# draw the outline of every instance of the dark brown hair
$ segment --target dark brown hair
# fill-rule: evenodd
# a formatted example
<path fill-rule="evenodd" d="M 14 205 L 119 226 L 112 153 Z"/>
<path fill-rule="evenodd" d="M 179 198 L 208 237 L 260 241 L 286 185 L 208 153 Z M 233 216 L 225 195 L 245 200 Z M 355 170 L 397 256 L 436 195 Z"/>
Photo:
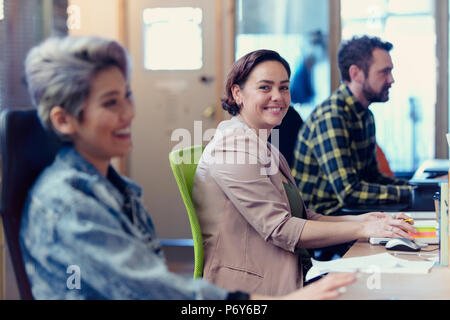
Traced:
<path fill-rule="evenodd" d="M 374 49 L 381 49 L 389 52 L 393 47 L 392 43 L 382 41 L 379 37 L 373 37 L 364 36 L 360 37 L 354 37 L 341 45 L 338 54 L 338 63 L 342 81 L 351 81 L 349 73 L 349 69 L 351 65 L 355 65 L 364 72 L 365 76 L 367 76 L 373 60 L 372 54 Z"/>
<path fill-rule="evenodd" d="M 234 99 L 231 90 L 233 85 L 237 84 L 242 89 L 249 75 L 254 68 L 259 64 L 266 61 L 278 61 L 283 65 L 287 72 L 290 79 L 291 72 L 290 67 L 287 61 L 279 55 L 276 51 L 261 49 L 249 53 L 242 57 L 233 64 L 232 68 L 227 77 L 224 96 L 221 100 L 223 109 L 234 116 L 240 112 L 240 107 Z"/>

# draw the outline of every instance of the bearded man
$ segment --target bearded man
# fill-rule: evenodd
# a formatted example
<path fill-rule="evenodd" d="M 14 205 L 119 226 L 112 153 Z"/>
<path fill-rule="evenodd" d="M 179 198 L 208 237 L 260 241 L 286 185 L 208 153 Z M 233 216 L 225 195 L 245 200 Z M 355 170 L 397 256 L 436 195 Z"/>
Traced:
<path fill-rule="evenodd" d="M 368 106 L 375 102 L 386 102 L 389 98 L 389 90 L 394 81 L 392 74 L 393 64 L 389 53 L 393 45 L 375 37 L 362 36 L 353 38 L 341 45 L 338 54 L 338 61 L 342 82 L 339 88 L 326 100 L 315 109 L 301 128 L 294 153 L 295 158 L 292 172 L 306 206 L 313 211 L 328 215 L 342 215 L 342 207 L 363 206 L 378 206 L 401 203 L 410 204 L 413 198 L 413 187 L 408 185 L 408 181 L 391 178 L 380 173 L 376 158 L 376 146 L 374 117 Z"/>

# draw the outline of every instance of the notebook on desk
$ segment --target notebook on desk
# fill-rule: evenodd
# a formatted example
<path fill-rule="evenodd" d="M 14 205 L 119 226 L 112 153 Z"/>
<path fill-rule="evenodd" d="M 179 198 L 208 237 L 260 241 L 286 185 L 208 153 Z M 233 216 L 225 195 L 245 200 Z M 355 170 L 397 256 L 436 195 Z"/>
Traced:
<path fill-rule="evenodd" d="M 374 272 L 381 273 L 408 274 L 427 274 L 433 266 L 435 262 L 433 261 L 411 261 L 404 259 L 398 258 L 386 252 L 383 253 L 356 257 L 344 258 L 328 261 L 319 261 L 312 259 L 312 266 L 307 273 L 305 279 L 308 281 L 323 274 L 331 272 L 358 272 L 374 274 Z"/>
<path fill-rule="evenodd" d="M 384 211 L 385 213 L 392 214 L 396 214 L 400 212 L 404 212 L 403 213 L 416 221 L 417 220 L 436 220 L 436 213 L 433 211 Z"/>
<path fill-rule="evenodd" d="M 448 168 L 428 168 L 423 171 L 426 173 L 431 173 L 435 174 L 446 175 L 448 172 Z"/>
<path fill-rule="evenodd" d="M 429 244 L 439 244 L 439 237 L 438 230 L 439 226 L 436 220 L 416 220 L 414 226 L 418 231 L 415 235 L 414 233 L 413 236 L 416 242 L 421 242 Z"/>
<path fill-rule="evenodd" d="M 440 171 L 434 170 L 430 171 L 426 170 L 423 172 L 427 174 L 426 180 L 427 179 L 433 179 L 446 181 L 447 179 L 447 177 L 448 171 Z M 438 178 L 440 179 L 437 179 Z"/>
<path fill-rule="evenodd" d="M 415 220 L 436 220 L 436 212 L 434 211 L 410 211 L 404 213 Z"/>
<path fill-rule="evenodd" d="M 424 165 L 425 167 L 424 172 L 443 171 L 444 171 L 447 173 L 449 169 L 449 160 L 447 159 L 430 159 L 426 161 L 425 160 Z"/>
<path fill-rule="evenodd" d="M 447 174 L 449 169 L 449 164 L 447 159 L 445 159 L 444 162 L 437 163 L 431 166 L 424 169 L 424 172 L 431 173 L 438 173 Z"/>

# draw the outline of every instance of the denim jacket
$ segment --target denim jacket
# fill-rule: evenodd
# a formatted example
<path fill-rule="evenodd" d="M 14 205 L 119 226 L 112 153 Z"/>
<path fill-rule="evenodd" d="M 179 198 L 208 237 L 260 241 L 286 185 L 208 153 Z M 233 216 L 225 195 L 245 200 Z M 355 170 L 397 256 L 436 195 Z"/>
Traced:
<path fill-rule="evenodd" d="M 26 271 L 31 284 L 33 296 L 37 299 L 227 299 L 228 292 L 202 279 L 195 280 L 169 272 L 150 217 L 142 204 L 140 187 L 131 181 L 118 175 L 111 166 L 106 178 L 71 146 L 65 146 L 59 152 L 53 164 L 44 170 L 31 190 L 24 208 L 20 233 L 20 241 Z"/>

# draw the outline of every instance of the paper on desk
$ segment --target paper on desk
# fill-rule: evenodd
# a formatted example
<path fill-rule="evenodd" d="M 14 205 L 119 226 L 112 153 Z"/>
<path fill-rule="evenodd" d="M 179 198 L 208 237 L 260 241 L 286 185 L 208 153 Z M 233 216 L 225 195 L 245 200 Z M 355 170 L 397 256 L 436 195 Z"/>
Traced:
<path fill-rule="evenodd" d="M 405 212 L 402 212 L 406 215 L 414 219 L 415 220 L 436 220 L 436 213 L 433 211 L 409 211 Z M 396 211 L 394 212 L 383 212 L 385 213 L 393 215 L 396 215 L 400 212 Z"/>
<path fill-rule="evenodd" d="M 395 257 L 388 253 L 384 253 L 374 255 L 350 258 L 345 258 L 329 261 L 317 261 L 313 259 L 311 260 L 313 265 L 306 275 L 306 282 L 325 273 L 332 272 L 352 272 L 357 271 L 365 273 L 373 273 L 377 272 L 382 273 L 398 273 L 421 274 L 427 274 L 435 262 L 431 261 L 411 261 Z"/>
<path fill-rule="evenodd" d="M 436 213 L 433 211 L 407 211 L 409 212 L 404 212 L 405 215 L 409 216 L 415 220 L 436 220 Z"/>

